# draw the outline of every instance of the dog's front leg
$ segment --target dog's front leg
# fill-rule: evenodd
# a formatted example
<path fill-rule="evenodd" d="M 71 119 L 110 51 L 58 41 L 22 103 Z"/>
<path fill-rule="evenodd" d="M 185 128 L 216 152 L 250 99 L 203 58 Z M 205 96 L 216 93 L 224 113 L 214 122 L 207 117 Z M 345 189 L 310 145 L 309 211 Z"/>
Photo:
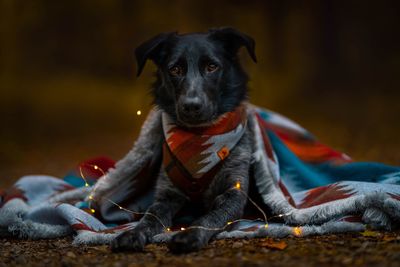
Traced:
<path fill-rule="evenodd" d="M 239 218 L 243 215 L 244 206 L 246 202 L 246 196 L 240 190 L 234 189 L 230 189 L 216 198 L 213 207 L 210 212 L 193 222 L 192 226 L 185 230 L 174 235 L 168 246 L 172 253 L 185 253 L 198 250 L 205 246 L 214 235 L 222 231 L 223 227 L 226 226 L 227 222 L 233 221 Z"/>
<path fill-rule="evenodd" d="M 175 234 L 168 245 L 170 250 L 175 253 L 183 253 L 198 250 L 205 246 L 213 236 L 222 231 L 228 222 L 236 220 L 242 217 L 247 200 L 247 196 L 249 185 L 249 172 L 251 153 L 251 141 L 249 131 L 246 130 L 243 136 L 224 163 L 222 167 L 210 185 L 208 191 L 209 195 L 204 198 L 213 200 L 211 201 L 204 200 L 210 208 L 208 213 L 194 221 L 189 229 Z"/>
<path fill-rule="evenodd" d="M 112 251 L 141 251 L 147 243 L 149 243 L 154 235 L 161 233 L 165 228 L 170 226 L 175 215 L 189 199 L 185 196 L 173 186 L 163 170 L 157 183 L 155 202 L 148 208 L 145 215 L 134 229 L 124 232 L 115 238 L 111 244 Z"/>
<path fill-rule="evenodd" d="M 91 196 L 93 206 L 105 196 L 109 194 L 114 190 L 122 183 L 126 182 L 130 178 L 135 176 L 145 165 L 150 160 L 161 150 L 163 137 L 161 118 L 161 111 L 157 109 L 153 109 L 149 114 L 141 129 L 140 133 L 133 147 L 126 156 L 116 163 L 115 168 L 110 169 L 108 173 L 99 179 L 87 197 Z"/>

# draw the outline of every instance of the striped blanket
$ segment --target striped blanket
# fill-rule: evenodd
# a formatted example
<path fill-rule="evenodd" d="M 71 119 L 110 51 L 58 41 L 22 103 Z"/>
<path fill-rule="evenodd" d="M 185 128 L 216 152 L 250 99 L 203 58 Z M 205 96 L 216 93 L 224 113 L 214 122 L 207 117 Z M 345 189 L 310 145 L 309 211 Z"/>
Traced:
<path fill-rule="evenodd" d="M 265 221 L 251 219 L 242 221 L 218 234 L 215 238 L 273 236 L 280 237 L 291 235 L 297 236 L 354 231 L 363 231 L 368 225 L 375 228 L 391 229 L 399 225 L 400 217 L 400 168 L 372 162 L 353 162 L 350 157 L 321 143 L 306 130 L 294 122 L 275 112 L 250 105 L 247 108 L 252 119 L 256 122 L 255 135 L 256 142 L 252 161 L 256 170 L 251 178 L 257 190 L 251 197 L 273 207 L 273 194 L 264 190 L 269 178 L 288 204 L 296 213 L 272 209 L 268 215 L 274 217 L 266 226 Z M 17 236 L 23 238 L 52 238 L 69 235 L 75 235 L 74 244 L 108 244 L 118 233 L 134 227 L 153 199 L 154 189 L 154 170 L 150 161 L 138 174 L 123 185 L 124 189 L 136 188 L 135 194 L 127 195 L 114 192 L 110 199 L 99 207 L 91 207 L 87 196 L 99 177 L 103 176 L 106 171 L 114 167 L 115 162 L 103 156 L 82 162 L 62 179 L 44 175 L 33 175 L 22 177 L 10 188 L 0 191 L 0 236 Z M 173 230 L 154 236 L 154 242 L 167 241 L 173 234 Z M 329 220 L 323 220 L 323 216 L 335 209 L 338 216 L 330 216 Z M 172 230 L 179 228 L 185 221 L 185 214 Z M 260 175 L 259 168 L 269 175 Z M 285 220 L 285 216 L 291 217 Z"/>

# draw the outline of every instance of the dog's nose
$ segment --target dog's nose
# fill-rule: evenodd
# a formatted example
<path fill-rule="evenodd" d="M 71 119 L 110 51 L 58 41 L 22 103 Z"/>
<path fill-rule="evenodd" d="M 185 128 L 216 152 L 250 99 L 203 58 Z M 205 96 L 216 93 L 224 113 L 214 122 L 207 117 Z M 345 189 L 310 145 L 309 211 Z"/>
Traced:
<path fill-rule="evenodd" d="M 185 100 L 182 104 L 182 108 L 184 112 L 190 115 L 197 115 L 201 113 L 203 106 L 200 99 L 197 97 L 193 97 L 195 98 L 189 98 Z"/>

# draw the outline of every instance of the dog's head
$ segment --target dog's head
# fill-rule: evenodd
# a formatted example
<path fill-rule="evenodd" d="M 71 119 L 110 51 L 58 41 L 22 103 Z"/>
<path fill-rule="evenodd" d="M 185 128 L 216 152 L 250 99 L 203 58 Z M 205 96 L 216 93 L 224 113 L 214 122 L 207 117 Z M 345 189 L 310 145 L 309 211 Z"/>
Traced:
<path fill-rule="evenodd" d="M 255 48 L 255 41 L 250 37 L 232 28 L 210 29 L 207 33 L 178 34 L 174 33 L 164 33 L 156 36 L 140 45 L 135 51 L 138 67 L 137 76 L 141 73 L 148 59 L 152 60 L 157 66 L 157 80 L 153 87 L 153 92 L 155 104 L 168 113 L 178 124 L 189 127 L 210 124 L 222 114 L 231 111 L 247 98 L 247 76 L 241 67 L 237 57 L 237 53 L 240 47 L 244 46 L 252 58 L 256 63 Z"/>

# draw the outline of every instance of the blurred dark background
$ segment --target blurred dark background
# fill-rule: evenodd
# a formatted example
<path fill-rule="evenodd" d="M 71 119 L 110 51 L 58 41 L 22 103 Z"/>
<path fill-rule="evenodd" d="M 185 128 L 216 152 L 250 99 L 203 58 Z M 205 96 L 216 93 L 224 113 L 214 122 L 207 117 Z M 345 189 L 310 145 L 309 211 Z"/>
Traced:
<path fill-rule="evenodd" d="M 258 61 L 255 65 L 242 50 L 241 58 L 251 78 L 250 86 L 252 103 L 281 112 L 298 122 L 320 137 L 322 141 L 347 152 L 358 160 L 373 160 L 400 165 L 399 123 L 400 111 L 400 2 L 387 0 L 375 1 L 346 1 L 324 0 L 297 1 L 281 0 L 255 1 L 215 1 L 207 0 L 199 1 L 68 0 L 63 1 L 43 0 L 0 0 L 0 111 L 2 122 L 0 128 L 0 186 L 8 185 L 19 176 L 28 173 L 43 173 L 61 175 L 80 160 L 97 155 L 108 155 L 118 160 L 129 149 L 151 104 L 148 88 L 153 77 L 154 65 L 148 64 L 144 73 L 138 80 L 135 76 L 133 50 L 136 46 L 159 32 L 176 30 L 180 32 L 203 31 L 215 26 L 233 26 L 255 38 Z M 143 111 L 141 116 L 136 115 L 137 110 Z"/>

